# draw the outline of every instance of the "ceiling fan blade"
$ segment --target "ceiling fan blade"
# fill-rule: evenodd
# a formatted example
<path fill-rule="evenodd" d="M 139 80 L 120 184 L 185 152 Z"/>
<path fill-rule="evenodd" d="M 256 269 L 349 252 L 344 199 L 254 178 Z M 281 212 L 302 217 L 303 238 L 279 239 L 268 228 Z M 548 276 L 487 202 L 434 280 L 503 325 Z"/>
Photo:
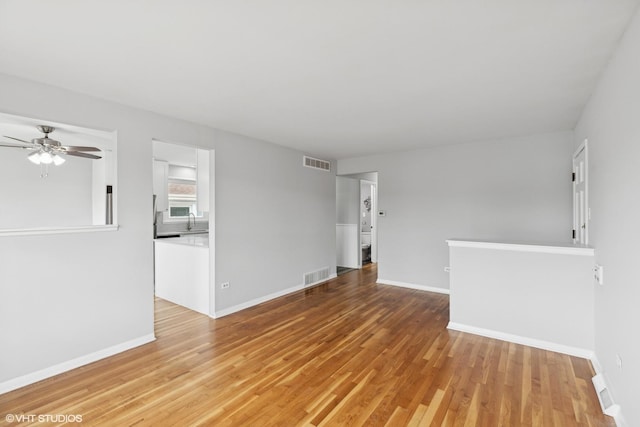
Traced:
<path fill-rule="evenodd" d="M 9 144 L 0 144 L 0 146 L 5 147 L 17 148 L 28 149 L 33 148 L 28 146 L 24 146 Z"/>
<path fill-rule="evenodd" d="M 67 151 L 63 154 L 74 156 L 92 159 L 101 159 L 102 157 L 91 154 L 74 151 Z"/>
<path fill-rule="evenodd" d="M 96 147 L 82 146 L 63 146 L 61 147 L 67 151 L 81 151 L 98 152 L 102 150 Z"/>
<path fill-rule="evenodd" d="M 28 144 L 34 145 L 33 144 L 33 143 L 29 141 L 28 141 L 13 137 L 4 135 L 4 137 L 10 139 L 14 140 Z"/>

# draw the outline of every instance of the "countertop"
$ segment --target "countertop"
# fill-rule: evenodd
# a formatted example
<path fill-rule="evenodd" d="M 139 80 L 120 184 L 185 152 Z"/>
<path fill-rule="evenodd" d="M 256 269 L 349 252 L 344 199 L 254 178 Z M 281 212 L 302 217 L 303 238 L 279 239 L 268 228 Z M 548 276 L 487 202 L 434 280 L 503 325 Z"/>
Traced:
<path fill-rule="evenodd" d="M 180 245 L 184 245 L 201 248 L 209 248 L 209 233 L 201 233 L 199 234 L 195 234 L 185 235 L 178 237 L 174 237 L 155 239 L 156 244 L 157 243 L 176 244 Z"/>
<path fill-rule="evenodd" d="M 184 235 L 197 234 L 204 234 L 208 233 L 208 229 L 203 229 L 181 230 L 166 230 L 166 229 L 162 231 L 157 233 L 157 237 L 176 237 Z"/>

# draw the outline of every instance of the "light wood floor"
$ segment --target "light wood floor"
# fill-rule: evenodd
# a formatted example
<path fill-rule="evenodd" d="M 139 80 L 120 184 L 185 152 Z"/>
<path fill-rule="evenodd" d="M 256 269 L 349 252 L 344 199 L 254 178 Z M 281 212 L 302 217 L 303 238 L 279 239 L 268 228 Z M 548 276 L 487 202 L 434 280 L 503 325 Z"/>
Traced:
<path fill-rule="evenodd" d="M 448 330 L 448 296 L 375 284 L 375 264 L 360 271 L 353 271 L 316 288 L 295 293 L 227 317 L 213 320 L 162 300 L 156 302 L 156 327 L 157 341 L 27 387 L 0 396 L 0 424 L 5 423 L 5 414 L 81 414 L 84 425 L 143 426 L 231 425 L 236 426 L 360 425 L 375 426 L 433 425 L 480 426 L 613 426 L 613 421 L 602 414 L 591 384 L 592 368 L 586 360 Z"/>

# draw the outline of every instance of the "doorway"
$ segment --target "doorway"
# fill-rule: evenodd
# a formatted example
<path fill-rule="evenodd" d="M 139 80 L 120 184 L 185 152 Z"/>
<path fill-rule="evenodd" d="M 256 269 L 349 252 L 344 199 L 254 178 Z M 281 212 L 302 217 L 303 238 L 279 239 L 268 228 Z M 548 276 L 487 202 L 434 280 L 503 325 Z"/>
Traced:
<path fill-rule="evenodd" d="M 360 180 L 360 228 L 361 266 L 370 263 L 377 263 L 377 218 L 376 214 L 377 208 L 377 182 L 366 180 Z"/>
<path fill-rule="evenodd" d="M 198 147 L 153 140 L 153 192 L 154 266 L 154 290 L 155 296 L 209 316 L 215 317 L 215 300 L 214 205 L 214 150 L 196 148 Z"/>
<path fill-rule="evenodd" d="M 359 269 L 369 263 L 378 263 L 378 229 L 377 218 L 378 194 L 378 173 L 374 172 L 336 176 L 336 262 L 338 274 L 355 269 Z"/>

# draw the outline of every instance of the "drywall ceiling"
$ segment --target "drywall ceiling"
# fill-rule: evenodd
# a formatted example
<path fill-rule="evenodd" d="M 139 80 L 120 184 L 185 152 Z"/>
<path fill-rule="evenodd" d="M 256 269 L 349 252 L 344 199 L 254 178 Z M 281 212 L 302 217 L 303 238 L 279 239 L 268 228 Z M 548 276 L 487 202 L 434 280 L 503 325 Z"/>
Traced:
<path fill-rule="evenodd" d="M 375 153 L 572 129 L 636 8 L 638 0 L 548 0 L 302 1 L 298 0 L 190 1 L 0 0 L 0 72 L 56 86 L 288 146 L 325 158 L 342 158 Z"/>

